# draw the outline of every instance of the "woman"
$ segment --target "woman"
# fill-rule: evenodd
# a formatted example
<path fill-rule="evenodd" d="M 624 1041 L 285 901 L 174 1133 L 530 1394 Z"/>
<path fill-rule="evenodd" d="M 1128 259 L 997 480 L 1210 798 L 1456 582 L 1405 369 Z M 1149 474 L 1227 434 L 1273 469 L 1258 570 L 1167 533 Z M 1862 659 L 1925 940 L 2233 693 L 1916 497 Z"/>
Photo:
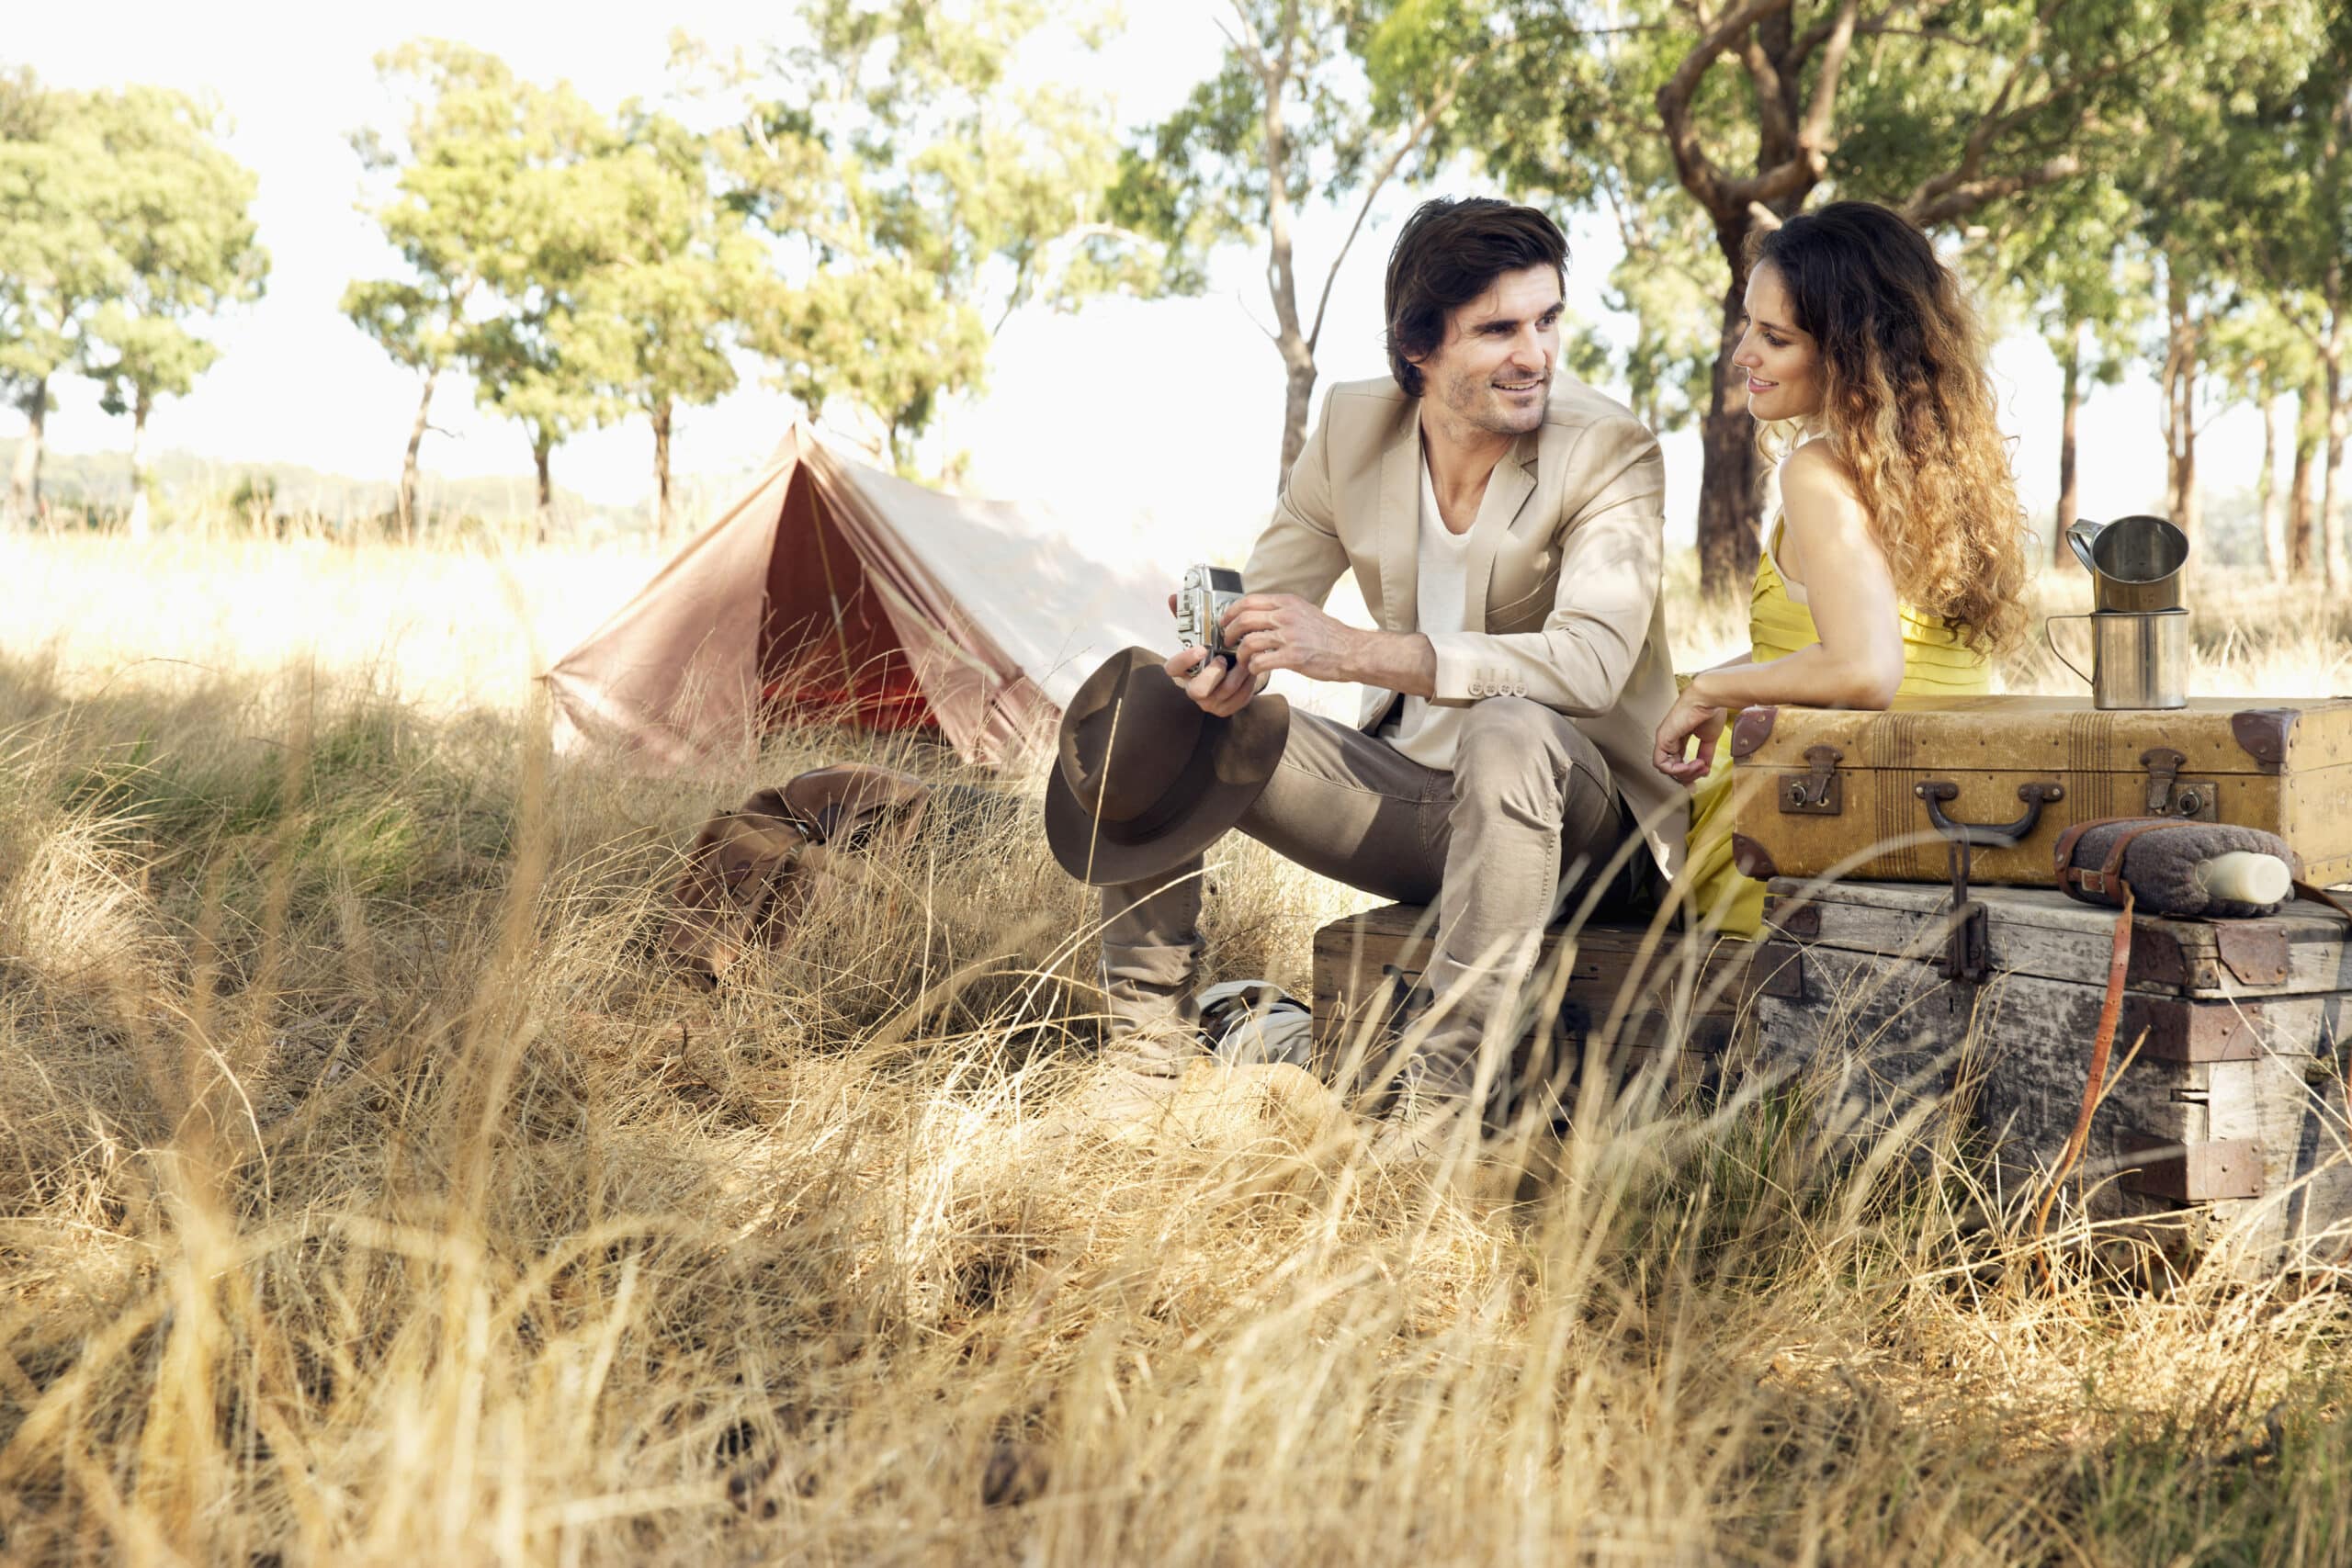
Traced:
<path fill-rule="evenodd" d="M 1883 709 L 1898 694 L 1975 694 L 1990 690 L 1989 653 L 2019 632 L 2027 570 L 2021 511 L 1996 418 L 1981 331 L 1957 281 L 1918 229 L 1889 209 L 1849 200 L 1793 218 L 1755 244 L 1746 297 L 1747 319 L 1734 364 L 1748 373 L 1748 406 L 1765 438 L 1789 446 L 1780 464 L 1780 507 L 1767 527 L 1751 600 L 1751 650 L 1691 679 L 1657 732 L 1656 766 L 1695 788 L 1687 890 L 1691 919 L 1716 920 L 1726 932 L 1752 936 L 1760 922 L 1763 886 L 1733 868 L 1730 754 L 1719 742 L 1728 716 L 1750 704 Z"/>

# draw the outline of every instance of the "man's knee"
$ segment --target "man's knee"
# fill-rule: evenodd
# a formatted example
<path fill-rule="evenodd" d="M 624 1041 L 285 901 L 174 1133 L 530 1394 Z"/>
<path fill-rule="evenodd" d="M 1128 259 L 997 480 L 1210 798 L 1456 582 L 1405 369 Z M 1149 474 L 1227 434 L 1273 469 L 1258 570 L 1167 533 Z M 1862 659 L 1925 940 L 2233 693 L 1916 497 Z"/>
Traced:
<path fill-rule="evenodd" d="M 1501 697 L 1480 700 L 1467 712 L 1458 737 L 1454 762 L 1455 795 L 1536 790 L 1558 794 L 1569 787 L 1573 771 L 1580 767 L 1598 780 L 1607 779 L 1605 765 L 1590 739 L 1565 715 L 1526 698 Z"/>

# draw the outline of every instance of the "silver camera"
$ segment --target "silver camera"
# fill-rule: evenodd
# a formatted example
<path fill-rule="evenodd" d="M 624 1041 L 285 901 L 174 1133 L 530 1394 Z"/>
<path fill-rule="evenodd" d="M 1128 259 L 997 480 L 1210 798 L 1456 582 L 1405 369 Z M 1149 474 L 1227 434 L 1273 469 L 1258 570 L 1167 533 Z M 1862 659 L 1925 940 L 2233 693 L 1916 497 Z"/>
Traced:
<path fill-rule="evenodd" d="M 1197 563 L 1187 570 L 1176 599 L 1176 622 L 1182 647 L 1207 649 L 1213 658 L 1224 658 L 1229 664 L 1236 660 L 1235 648 L 1225 640 L 1220 626 L 1226 612 L 1246 592 L 1238 571 Z"/>

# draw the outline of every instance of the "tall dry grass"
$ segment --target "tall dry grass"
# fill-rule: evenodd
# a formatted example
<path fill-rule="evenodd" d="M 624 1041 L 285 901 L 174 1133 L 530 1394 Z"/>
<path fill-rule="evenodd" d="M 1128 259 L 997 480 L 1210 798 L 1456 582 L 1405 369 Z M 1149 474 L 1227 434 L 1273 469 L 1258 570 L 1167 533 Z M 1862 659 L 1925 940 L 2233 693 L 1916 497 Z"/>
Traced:
<path fill-rule="evenodd" d="M 521 672 L 563 616 L 617 599 L 643 561 L 251 547 L 223 557 L 12 537 L 0 547 L 0 1556 L 13 1562 L 2312 1562 L 2352 1560 L 2344 1317 L 2329 1292 L 2201 1272 L 2155 1285 L 2093 1273 L 2077 1220 L 2055 1246 L 2060 1289 L 2025 1267 L 2017 1213 L 1979 1188 L 1948 1132 L 1919 1128 L 1925 1159 L 1844 1160 L 1808 1129 L 1801 1089 L 1668 1106 L 1652 1083 L 1585 1105 L 1565 1141 L 1530 1140 L 1524 1180 L 1432 1189 L 1364 1166 L 1333 1105 L 1294 1084 L 1228 1096 L 1202 1073 L 1156 1136 L 1122 1142 L 1049 1135 L 1051 1114 L 1094 1073 L 1085 900 L 1052 868 L 1026 812 L 959 848 L 888 851 L 859 888 L 826 891 L 793 946 L 715 993 L 684 984 L 650 951 L 656 896 L 708 807 L 863 743 L 845 734 L 796 733 L 737 773 L 654 784 L 553 761 Z M 1212 966 L 1302 982 L 1309 931 L 1346 900 L 1239 846 L 1219 869 Z M 2343 611 L 2256 616 L 2220 646 L 2205 678 L 2303 679 L 2342 668 Z"/>

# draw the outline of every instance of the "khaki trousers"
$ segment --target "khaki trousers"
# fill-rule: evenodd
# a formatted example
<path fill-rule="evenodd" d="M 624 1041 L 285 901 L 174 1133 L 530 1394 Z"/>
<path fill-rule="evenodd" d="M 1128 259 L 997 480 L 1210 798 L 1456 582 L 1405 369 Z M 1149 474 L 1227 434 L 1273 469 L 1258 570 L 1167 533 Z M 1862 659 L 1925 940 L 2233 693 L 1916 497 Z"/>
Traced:
<path fill-rule="evenodd" d="M 1474 1084 L 1480 1042 L 1497 1010 L 1511 1006 L 1532 956 L 1527 938 L 1551 921 L 1565 896 L 1582 892 L 1633 829 L 1600 750 L 1566 716 L 1525 698 L 1481 699 L 1464 716 L 1453 772 L 1430 769 L 1404 757 L 1380 738 L 1294 708 L 1284 752 L 1273 777 L 1237 827 L 1307 869 L 1385 898 L 1439 906 L 1436 948 L 1425 975 L 1437 1021 L 1408 1070 L 1436 1093 L 1466 1093 Z M 1182 1032 L 1149 1026 L 1185 1017 L 1200 948 L 1201 858 L 1195 857 L 1158 878 L 1103 889 L 1102 976 L 1115 1028 L 1129 1036 L 1125 1049 L 1148 1071 L 1178 1067 Z M 1628 890 L 1648 885 L 1652 861 L 1646 846 L 1634 848 Z"/>

